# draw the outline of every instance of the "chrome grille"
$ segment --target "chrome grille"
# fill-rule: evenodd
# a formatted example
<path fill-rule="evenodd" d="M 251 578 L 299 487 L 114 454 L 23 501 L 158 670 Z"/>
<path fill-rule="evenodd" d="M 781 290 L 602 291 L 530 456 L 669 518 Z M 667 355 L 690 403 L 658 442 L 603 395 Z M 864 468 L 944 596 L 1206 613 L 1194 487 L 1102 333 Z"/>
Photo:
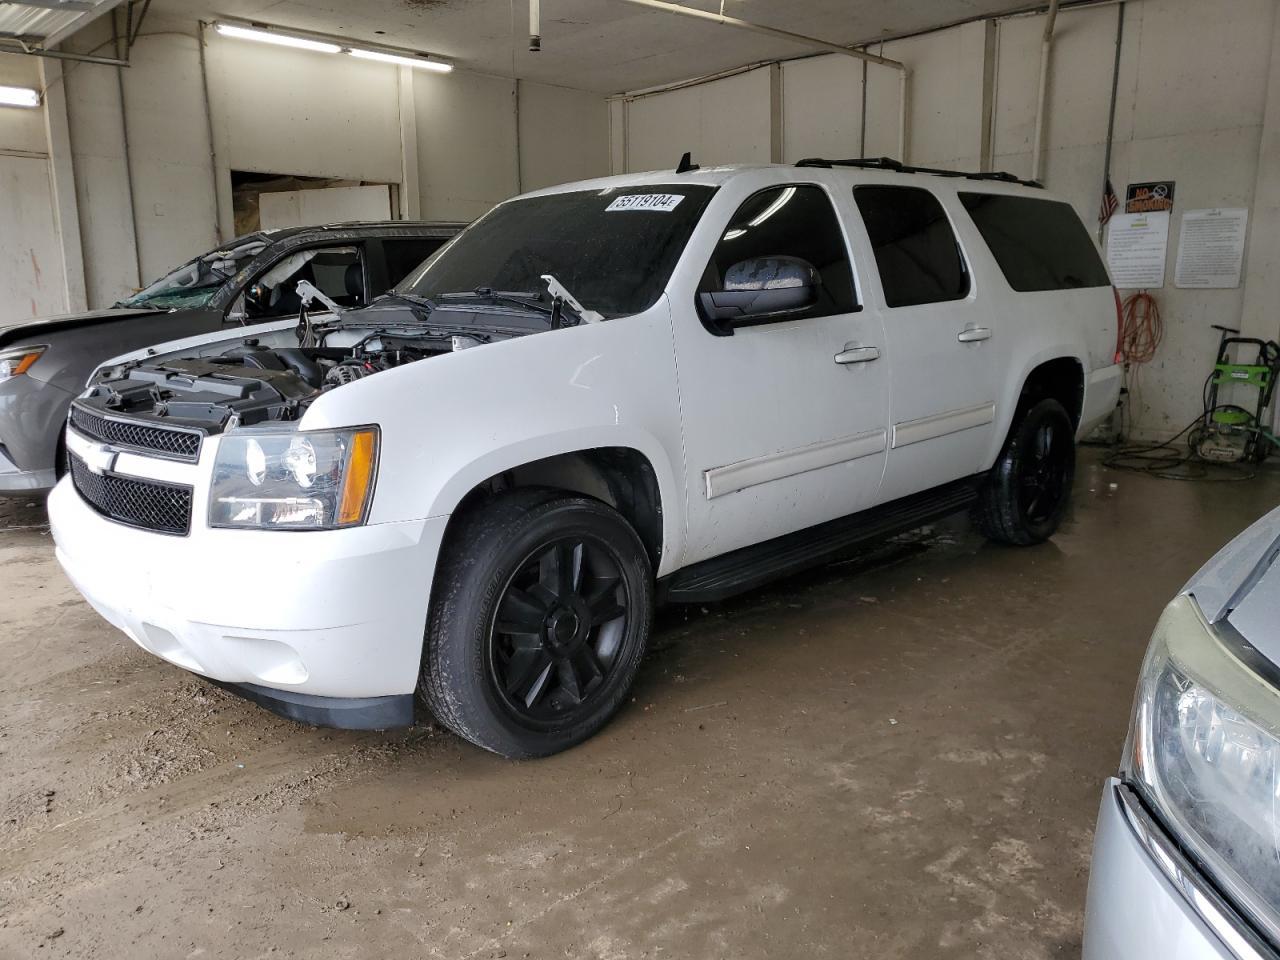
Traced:
<path fill-rule="evenodd" d="M 108 419 L 77 406 L 72 406 L 69 422 L 81 433 L 99 441 L 149 452 L 171 458 L 194 461 L 198 459 L 202 438 L 198 432 L 157 427 L 132 421 Z"/>
<path fill-rule="evenodd" d="M 190 528 L 193 490 L 190 486 L 178 485 L 108 473 L 99 475 L 90 470 L 84 460 L 74 454 L 69 454 L 70 470 L 74 486 L 82 498 L 96 511 L 109 519 L 132 526 L 169 534 L 186 535 Z"/>

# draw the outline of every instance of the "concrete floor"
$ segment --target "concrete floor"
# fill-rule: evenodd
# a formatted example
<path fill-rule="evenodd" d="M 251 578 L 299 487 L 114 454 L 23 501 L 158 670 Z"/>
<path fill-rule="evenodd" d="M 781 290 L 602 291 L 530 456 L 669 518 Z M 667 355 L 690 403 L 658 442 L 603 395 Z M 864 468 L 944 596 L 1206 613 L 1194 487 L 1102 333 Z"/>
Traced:
<path fill-rule="evenodd" d="M 39 506 L 0 505 L 0 665 L 0 957 L 590 957 L 1045 957 L 1078 955 L 1093 822 L 1102 779 L 1116 767 L 1141 654 L 1160 607 L 1211 552 L 1280 499 L 1280 471 L 1243 484 L 1165 482 L 1106 470 L 1084 452 L 1072 519 L 1052 544 L 1029 550 L 992 548 L 955 523 L 923 539 L 717 607 L 666 610 L 631 706 L 594 742 L 550 761 L 505 763 L 429 726 L 383 735 L 309 730 L 275 718 L 144 654 L 96 618 L 58 572 Z M 230 572 L 224 589 L 262 584 L 265 571 Z"/>

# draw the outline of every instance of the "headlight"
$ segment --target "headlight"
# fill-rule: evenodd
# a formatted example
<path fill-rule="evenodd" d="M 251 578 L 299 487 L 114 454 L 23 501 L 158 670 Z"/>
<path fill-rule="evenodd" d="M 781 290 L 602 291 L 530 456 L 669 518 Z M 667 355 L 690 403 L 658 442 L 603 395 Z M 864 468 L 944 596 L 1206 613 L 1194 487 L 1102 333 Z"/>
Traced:
<path fill-rule="evenodd" d="M 48 347 L 44 345 L 33 345 L 0 351 L 0 383 L 16 376 L 25 374 Z"/>
<path fill-rule="evenodd" d="M 344 430 L 304 432 L 253 432 L 224 434 L 219 443 L 210 491 L 209 524 L 213 527 L 258 528 L 313 530 L 351 526 L 364 523 L 374 482 L 378 448 L 378 429 L 364 427 Z"/>
<path fill-rule="evenodd" d="M 1254 669 L 1271 670 L 1228 626 L 1221 631 L 1207 625 L 1193 599 L 1184 595 L 1169 605 L 1158 624 L 1143 667 L 1126 754 L 1124 775 L 1236 905 L 1276 942 L 1280 942 L 1280 691 Z"/>

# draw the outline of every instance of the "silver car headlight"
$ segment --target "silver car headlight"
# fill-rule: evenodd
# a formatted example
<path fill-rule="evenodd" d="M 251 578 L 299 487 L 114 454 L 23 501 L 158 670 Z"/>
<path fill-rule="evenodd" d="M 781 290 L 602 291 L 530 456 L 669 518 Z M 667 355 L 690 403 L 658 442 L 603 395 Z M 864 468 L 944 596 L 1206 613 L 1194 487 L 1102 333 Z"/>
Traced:
<path fill-rule="evenodd" d="M 1274 670 L 1229 627 L 1211 628 L 1190 596 L 1181 596 L 1167 607 L 1156 628 L 1143 666 L 1122 774 L 1136 788 L 1183 847 L 1187 849 L 1228 897 L 1275 942 L 1280 942 L 1280 688 L 1261 674 Z"/>
<path fill-rule="evenodd" d="M 379 435 L 376 426 L 324 431 L 250 431 L 223 435 L 218 446 L 210 491 L 209 526 L 214 527 L 307 530 L 330 529 L 358 525 L 365 521 L 376 475 Z"/>

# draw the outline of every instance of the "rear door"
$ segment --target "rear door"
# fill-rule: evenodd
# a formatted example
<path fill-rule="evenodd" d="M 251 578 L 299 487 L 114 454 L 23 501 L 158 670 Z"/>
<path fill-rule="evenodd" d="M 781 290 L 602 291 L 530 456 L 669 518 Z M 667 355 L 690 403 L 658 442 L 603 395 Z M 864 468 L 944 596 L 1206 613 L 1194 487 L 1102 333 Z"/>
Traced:
<path fill-rule="evenodd" d="M 892 370 L 889 397 L 889 449 L 881 500 L 890 500 L 980 472 L 994 431 L 1001 383 L 997 352 L 1000 325 L 989 295 L 975 279 L 951 218 L 936 193 L 924 186 L 893 184 L 855 185 L 852 195 L 872 250 L 880 283 L 874 293 L 883 317 L 887 361 Z"/>

